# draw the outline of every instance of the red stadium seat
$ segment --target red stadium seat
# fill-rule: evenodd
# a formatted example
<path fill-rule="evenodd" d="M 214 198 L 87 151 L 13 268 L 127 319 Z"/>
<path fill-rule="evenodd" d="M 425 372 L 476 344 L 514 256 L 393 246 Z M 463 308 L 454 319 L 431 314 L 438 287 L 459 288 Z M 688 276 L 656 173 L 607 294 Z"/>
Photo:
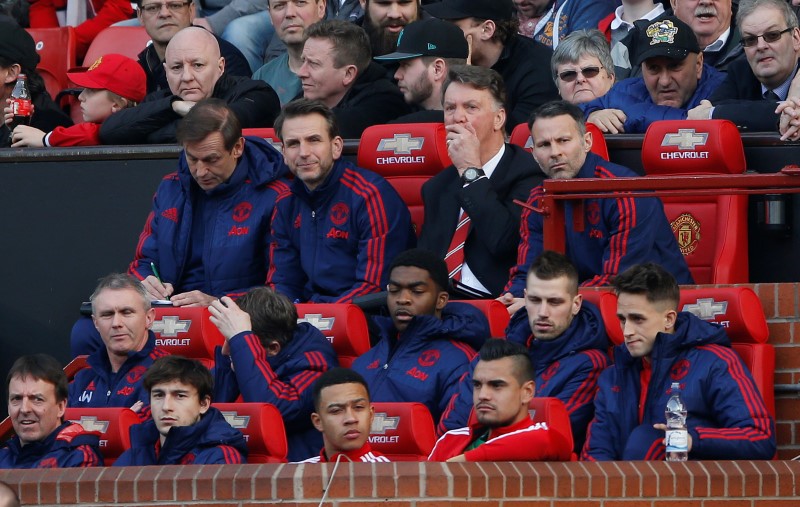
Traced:
<path fill-rule="evenodd" d="M 214 403 L 213 406 L 220 410 L 228 423 L 242 432 L 247 442 L 248 454 L 247 463 L 286 463 L 288 448 L 286 434 L 282 417 L 278 409 L 273 405 L 266 403 Z"/>
<path fill-rule="evenodd" d="M 197 307 L 154 306 L 156 312 L 156 316 L 151 329 L 156 335 L 156 345 L 170 353 L 200 360 L 208 366 L 208 360 L 213 360 L 215 347 L 224 343 L 224 338 L 215 325 L 209 321 L 210 314 L 207 308 Z"/>
<path fill-rule="evenodd" d="M 350 367 L 355 359 L 371 348 L 366 318 L 363 312 L 358 306 L 351 304 L 296 304 L 298 315 L 298 322 L 308 322 L 316 327 L 330 340 L 337 355 L 340 365 L 344 367 Z"/>
<path fill-rule="evenodd" d="M 604 135 L 597 126 L 591 123 L 586 123 L 586 127 L 587 131 L 592 133 L 593 139 L 591 151 L 606 160 L 610 160 L 607 146 Z M 510 143 L 524 148 L 531 152 L 533 144 L 530 131 L 526 123 L 522 123 L 517 125 L 513 130 L 509 140 Z"/>
<path fill-rule="evenodd" d="M 769 332 L 761 304 L 756 294 L 751 289 L 743 287 L 731 287 L 727 288 L 717 288 L 682 290 L 679 306 L 679 310 L 692 312 L 702 319 L 722 325 L 733 343 L 733 347 L 741 357 L 750 371 L 770 413 L 775 417 L 774 380 L 775 366 L 775 351 L 773 346 L 767 343 Z"/>
<path fill-rule="evenodd" d="M 432 450 L 436 440 L 435 428 L 431 414 L 425 405 L 420 403 L 388 402 L 373 402 L 375 414 L 370 434 L 369 441 L 373 450 L 383 453 L 390 461 L 425 461 Z"/>
<path fill-rule="evenodd" d="M 76 40 L 73 26 L 56 28 L 32 28 L 26 29 L 34 40 L 37 53 L 39 54 L 40 60 L 37 70 L 44 80 L 48 92 L 52 98 L 56 97 L 60 91 L 71 86 L 66 72 L 76 66 Z"/>
<path fill-rule="evenodd" d="M 617 297 L 613 292 L 581 288 L 579 291 L 585 301 L 589 301 L 599 308 L 604 324 L 607 333 L 613 344 L 618 345 L 624 342 L 622 329 L 616 314 L 617 310 Z"/>
<path fill-rule="evenodd" d="M 106 467 L 110 465 L 126 450 L 130 448 L 130 427 L 140 422 L 138 415 L 128 408 L 67 408 L 64 418 L 79 424 L 87 431 L 94 431 L 100 433 L 100 447 Z"/>
<path fill-rule="evenodd" d="M 93 40 L 87 51 L 83 61 L 83 65 L 88 67 L 93 63 L 101 56 L 111 53 L 121 54 L 135 60 L 138 60 L 138 55 L 150 42 L 150 37 L 143 26 L 111 26 L 101 31 Z"/>
<path fill-rule="evenodd" d="M 384 176 L 398 193 L 411 212 L 413 226 L 417 235 L 421 233 L 424 217 L 424 211 L 420 188 L 430 178 L 451 164 L 446 145 L 446 134 L 443 123 L 419 123 L 413 124 L 379 125 L 368 127 L 361 136 L 358 152 L 358 165 Z"/>
<path fill-rule="evenodd" d="M 749 277 L 748 264 L 747 195 L 722 195 L 667 197 L 662 198 L 667 216 L 696 283 L 701 284 L 726 284 L 747 282 Z M 742 174 L 746 167 L 744 152 L 740 135 L 735 125 L 727 120 L 655 121 L 648 129 L 643 141 L 642 152 L 643 165 L 647 175 L 692 174 Z"/>
<path fill-rule="evenodd" d="M 505 332 L 510 320 L 510 316 L 505 306 L 497 300 L 491 299 L 484 300 L 460 300 L 456 302 L 469 304 L 479 309 L 487 318 L 489 322 L 490 332 L 492 338 L 505 338 Z"/>
<path fill-rule="evenodd" d="M 87 360 L 88 355 L 79 355 L 72 360 L 64 367 L 64 371 L 67 377 L 67 379 L 70 383 L 74 379 L 75 375 L 81 370 L 89 367 Z"/>
<path fill-rule="evenodd" d="M 277 150 L 282 152 L 283 145 L 274 128 L 247 128 L 242 130 L 242 135 L 245 136 L 258 137 L 262 138 L 268 142 Z"/>

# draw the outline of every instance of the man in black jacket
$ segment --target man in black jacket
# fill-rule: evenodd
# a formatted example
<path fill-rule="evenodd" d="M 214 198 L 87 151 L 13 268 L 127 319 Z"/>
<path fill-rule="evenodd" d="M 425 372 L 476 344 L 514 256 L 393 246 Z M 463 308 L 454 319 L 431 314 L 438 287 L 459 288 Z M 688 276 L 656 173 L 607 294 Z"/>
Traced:
<path fill-rule="evenodd" d="M 510 269 L 515 263 L 519 232 L 521 209 L 513 200 L 524 200 L 532 188 L 540 183 L 544 176 L 528 152 L 519 147 L 505 142 L 504 128 L 506 123 L 505 92 L 502 79 L 496 71 L 477 66 L 452 66 L 445 86 L 443 102 L 448 151 L 453 164 L 425 183 L 422 188 L 425 216 L 419 246 L 435 253 L 446 261 L 450 278 L 488 297 L 496 297 L 500 295 Z"/>
<path fill-rule="evenodd" d="M 550 71 L 552 51 L 549 47 L 518 34 L 518 22 L 512 0 L 444 0 L 423 7 L 428 13 L 440 19 L 451 20 L 462 29 L 471 47 L 470 63 L 495 70 L 502 76 L 508 96 L 506 104 L 508 115 L 505 128 L 510 133 L 517 124 L 526 123 L 533 110 L 547 102 L 560 99 Z"/>
<path fill-rule="evenodd" d="M 104 144 L 176 143 L 175 135 L 178 121 L 185 116 L 198 101 L 212 97 L 224 100 L 236 115 L 242 128 L 271 127 L 280 110 L 280 103 L 276 92 L 263 82 L 244 77 L 229 76 L 225 71 L 225 60 L 220 55 L 220 50 L 214 35 L 200 27 L 187 27 L 174 36 L 167 47 L 165 65 L 170 90 L 161 90 L 148 94 L 142 104 L 119 112 L 104 122 L 100 132 L 100 138 Z"/>
<path fill-rule="evenodd" d="M 338 121 L 341 136 L 347 139 L 359 138 L 365 128 L 372 125 L 385 123 L 410 111 L 399 90 L 386 76 L 386 71 L 382 66 L 372 61 L 369 39 L 362 28 L 343 20 L 324 20 L 310 26 L 306 31 L 306 39 L 303 51 L 303 64 L 297 73 L 302 83 L 304 98 L 320 101 L 332 109 Z"/>

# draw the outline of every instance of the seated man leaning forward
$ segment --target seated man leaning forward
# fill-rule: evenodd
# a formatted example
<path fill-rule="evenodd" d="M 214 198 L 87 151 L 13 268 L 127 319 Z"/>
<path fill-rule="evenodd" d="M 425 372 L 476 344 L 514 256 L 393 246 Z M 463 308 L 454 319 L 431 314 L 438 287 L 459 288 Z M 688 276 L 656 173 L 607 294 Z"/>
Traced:
<path fill-rule="evenodd" d="M 339 363 L 330 342 L 317 328 L 306 322 L 298 323 L 297 309 L 287 298 L 266 287 L 257 287 L 235 302 L 226 296 L 208 306 L 212 321 L 226 338 L 224 345 L 216 349 L 215 366 L 214 399 L 218 402 L 233 402 L 241 395 L 244 402 L 267 402 L 275 406 L 281 413 L 287 432 L 289 461 L 299 461 L 317 453 L 322 443 L 321 435 L 311 426 L 310 415 L 314 410 L 311 391 L 312 383 L 324 372 Z"/>
<path fill-rule="evenodd" d="M 338 367 L 327 371 L 316 380 L 313 387 L 313 399 L 315 410 L 311 415 L 311 420 L 314 426 L 322 435 L 324 445 L 319 455 L 306 459 L 301 463 L 317 463 L 334 462 L 343 458 L 349 461 L 374 462 L 389 462 L 387 458 L 380 453 L 372 450 L 368 441 L 374 416 L 374 409 L 371 403 L 368 386 L 364 378 L 353 370 Z"/>
<path fill-rule="evenodd" d="M 635 266 L 617 276 L 613 284 L 618 297 L 617 312 L 626 342 L 614 349 L 615 363 L 601 374 L 595 405 L 595 417 L 590 426 L 581 458 L 585 460 L 663 460 L 665 456 L 664 434 L 665 408 L 671 393 L 671 383 L 679 382 L 687 413 L 689 459 L 708 460 L 768 460 L 774 456 L 776 449 L 775 424 L 750 373 L 731 346 L 723 327 L 702 320 L 688 312 L 678 312 L 679 288 L 674 278 L 660 266 L 649 263 Z"/>
<path fill-rule="evenodd" d="M 427 460 L 434 461 L 460 462 L 465 461 L 537 461 L 558 460 L 560 456 L 561 438 L 544 424 L 533 422 L 528 411 L 529 404 L 535 393 L 534 374 L 526 349 L 520 345 L 500 339 L 490 339 L 482 346 L 479 353 L 479 360 L 472 375 L 473 400 L 477 423 L 468 427 L 448 431 L 437 442 Z"/>
<path fill-rule="evenodd" d="M 586 228 L 582 231 L 574 231 L 571 225 L 575 208 L 568 202 L 566 206 L 566 250 L 570 259 L 578 270 L 581 286 L 607 286 L 617 273 L 637 263 L 651 261 L 660 263 L 676 276 L 680 283 L 693 283 L 692 278 L 665 214 L 660 200 L 656 198 L 619 197 L 587 200 L 584 207 Z M 534 113 L 529 124 L 532 133 L 534 157 L 550 179 L 633 177 L 637 175 L 628 168 L 608 162 L 591 152 L 592 136 L 585 128 L 581 111 L 577 106 L 563 101 L 545 104 Z M 533 260 L 541 254 L 543 249 L 543 215 L 532 211 L 543 194 L 543 186 L 532 189 L 522 216 L 517 265 L 511 272 L 511 278 L 502 299 L 512 312 L 521 307 L 522 297 L 527 271 Z"/>
<path fill-rule="evenodd" d="M 336 117 L 330 108 L 317 101 L 299 99 L 286 105 L 276 123 L 276 130 L 284 146 L 284 160 L 295 177 L 291 185 L 291 194 L 277 203 L 272 222 L 268 283 L 295 302 L 344 303 L 363 295 L 378 292 L 385 286 L 389 263 L 400 252 L 412 245 L 415 238 L 408 209 L 397 193 L 384 178 L 342 159 L 343 140 L 339 135 Z"/>
<path fill-rule="evenodd" d="M 153 300 L 170 300 L 173 306 L 206 306 L 220 296 L 245 293 L 250 287 L 263 285 L 267 275 L 270 221 L 276 201 L 288 192 L 287 170 L 279 152 L 261 138 L 243 138 L 241 126 L 234 111 L 221 99 L 206 99 L 197 104 L 179 125 L 177 136 L 183 148 L 177 171 L 164 178 L 157 188 L 151 210 L 138 241 L 134 259 L 129 266 L 129 273 L 139 280 Z M 85 318 L 74 326 L 71 339 L 73 356 L 90 353 L 102 346 L 99 335 Z"/>
<path fill-rule="evenodd" d="M 8 412 L 15 434 L 0 451 L 0 469 L 56 468 L 102 466 L 104 461 L 99 449 L 99 434 L 85 432 L 82 426 L 63 419 L 67 404 L 67 378 L 58 361 L 49 355 L 37 354 L 21 357 L 14 362 L 7 376 L 8 400 Z"/>
<path fill-rule="evenodd" d="M 714 68 L 703 63 L 703 54 L 699 47 L 696 36 L 690 27 L 676 17 L 672 16 L 653 21 L 637 21 L 634 30 L 636 41 L 636 60 L 642 71 L 642 76 L 626 79 L 613 86 L 608 93 L 581 106 L 589 122 L 596 124 L 604 133 L 643 133 L 652 122 L 660 120 L 687 119 L 687 110 L 699 105 L 701 101 L 710 97 L 712 93 L 723 81 L 725 76 Z"/>
<path fill-rule="evenodd" d="M 213 383 L 210 371 L 198 361 L 177 356 L 166 356 L 156 361 L 144 376 L 144 387 L 149 392 L 153 419 L 131 427 L 131 448 L 124 452 L 113 466 L 187 464 L 235 464 L 244 463 L 247 452 L 246 441 L 241 432 L 230 425 L 219 410 L 210 406 Z"/>
<path fill-rule="evenodd" d="M 280 103 L 276 92 L 262 81 L 239 76 L 231 76 L 225 73 L 225 60 L 220 54 L 220 48 L 213 34 L 200 27 L 188 27 L 177 33 L 167 45 L 165 63 L 169 90 L 158 90 L 147 95 L 142 103 L 135 107 L 120 111 L 104 122 L 100 131 L 100 139 L 103 144 L 132 144 L 175 143 L 177 124 L 194 106 L 198 101 L 212 97 L 224 100 L 235 114 L 243 128 L 271 127 L 280 110 Z"/>

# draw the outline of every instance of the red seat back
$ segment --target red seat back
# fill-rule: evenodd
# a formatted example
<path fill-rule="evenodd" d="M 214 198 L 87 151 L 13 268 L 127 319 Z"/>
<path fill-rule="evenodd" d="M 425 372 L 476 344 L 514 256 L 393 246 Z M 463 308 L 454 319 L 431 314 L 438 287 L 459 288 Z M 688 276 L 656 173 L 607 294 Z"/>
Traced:
<path fill-rule="evenodd" d="M 409 124 L 377 125 L 368 127 L 361 135 L 358 151 L 358 165 L 378 173 L 386 178 L 397 176 L 433 176 L 451 164 L 446 145 L 446 133 L 443 123 L 411 123 Z"/>
<path fill-rule="evenodd" d="M 609 154 L 604 135 L 597 126 L 591 123 L 586 123 L 586 127 L 587 131 L 592 133 L 592 144 L 591 151 L 606 160 L 609 160 Z M 527 123 L 522 123 L 513 128 L 509 142 L 532 152 L 533 143 L 530 130 Z"/>
<path fill-rule="evenodd" d="M 549 429 L 556 432 L 560 436 L 559 459 L 565 461 L 576 460 L 577 458 L 573 453 L 574 445 L 573 436 L 571 430 L 571 423 L 567 411 L 563 402 L 557 398 L 551 397 L 534 397 L 529 404 L 529 412 L 533 421 L 538 422 L 546 423 Z"/>
<path fill-rule="evenodd" d="M 428 409 L 424 404 L 399 402 L 395 403 L 385 402 L 373 402 L 375 414 L 370 434 L 369 441 L 372 449 L 382 453 L 392 461 L 425 461 L 435 445 L 436 437 L 433 419 Z"/>
<path fill-rule="evenodd" d="M 488 299 L 486 300 L 460 300 L 456 302 L 469 304 L 480 310 L 486 317 L 489 323 L 491 338 L 505 338 L 505 331 L 509 323 L 510 317 L 505 305 L 494 299 Z"/>
<path fill-rule="evenodd" d="M 316 327 L 330 340 L 337 355 L 340 365 L 349 368 L 354 360 L 370 348 L 369 334 L 366 319 L 363 312 L 358 306 L 351 304 L 296 304 L 298 315 L 298 322 L 308 322 Z"/>
<path fill-rule="evenodd" d="M 155 306 L 156 316 L 151 329 L 156 335 L 156 345 L 172 354 L 203 360 L 213 360 L 215 347 L 224 343 L 224 338 L 215 325 L 209 321 L 210 314 L 205 307 L 187 307 Z"/>
<path fill-rule="evenodd" d="M 267 403 L 214 403 L 213 406 L 220 410 L 229 424 L 242 432 L 247 442 L 248 454 L 247 463 L 282 463 L 286 462 L 288 447 L 285 429 L 282 416 L 276 407 Z"/>
<path fill-rule="evenodd" d="M 53 99 L 61 90 L 71 87 L 66 71 L 76 66 L 76 39 L 73 27 L 66 26 L 57 28 L 30 28 L 26 29 L 34 40 L 37 53 L 39 54 L 40 62 L 36 69 L 43 78 L 48 92 Z"/>
<path fill-rule="evenodd" d="M 624 340 L 621 326 L 617 317 L 617 298 L 615 294 L 607 290 L 597 290 L 585 288 L 580 288 L 579 292 L 583 297 L 583 299 L 592 303 L 599 308 L 603 321 L 606 332 L 614 345 L 620 345 Z"/>
<path fill-rule="evenodd" d="M 100 447 L 106 467 L 110 465 L 126 450 L 130 448 L 130 426 L 140 423 L 138 415 L 128 408 L 66 408 L 64 419 L 80 424 L 87 431 L 92 431 L 100 433 Z"/>
<path fill-rule="evenodd" d="M 83 66 L 89 66 L 101 56 L 112 53 L 117 53 L 128 57 L 134 60 L 138 60 L 138 54 L 149 44 L 151 39 L 143 26 L 111 26 L 102 30 L 92 41 L 83 60 Z"/>
<path fill-rule="evenodd" d="M 422 186 L 431 177 L 427 176 L 395 176 L 387 178 L 387 180 L 397 192 L 408 208 L 411 215 L 412 225 L 417 236 L 420 235 L 424 221 L 424 204 L 422 199 L 421 190 Z"/>
<path fill-rule="evenodd" d="M 274 128 L 247 128 L 242 130 L 242 135 L 245 136 L 259 137 L 267 141 L 278 151 L 282 152 L 283 147 L 282 142 L 278 136 Z"/>
<path fill-rule="evenodd" d="M 747 195 L 671 196 L 662 198 L 666 214 L 696 284 L 722 284 L 747 282 L 749 278 L 747 216 Z M 642 148 L 643 165 L 647 175 L 690 174 L 741 174 L 746 166 L 741 138 L 734 124 L 726 120 L 680 120 L 655 122 L 647 129 Z"/>

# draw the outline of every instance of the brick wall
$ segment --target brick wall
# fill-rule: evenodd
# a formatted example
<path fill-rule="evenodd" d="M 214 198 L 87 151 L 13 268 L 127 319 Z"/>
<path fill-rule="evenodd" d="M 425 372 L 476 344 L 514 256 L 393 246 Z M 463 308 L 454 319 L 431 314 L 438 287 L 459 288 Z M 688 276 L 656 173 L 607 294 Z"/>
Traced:
<path fill-rule="evenodd" d="M 798 505 L 800 492 L 800 462 L 786 461 L 744 462 L 688 462 L 683 464 L 656 462 L 568 463 L 486 463 L 482 464 L 398 463 L 342 463 L 330 486 L 326 506 L 351 507 L 378 505 L 389 507 L 523 506 L 536 507 L 786 507 Z M 246 506 L 278 503 L 296 507 L 311 507 L 319 504 L 333 465 L 215 465 L 21 471 L 1 471 L 0 478 L 18 488 L 23 504 L 48 506 L 71 505 L 189 506 Z"/>

